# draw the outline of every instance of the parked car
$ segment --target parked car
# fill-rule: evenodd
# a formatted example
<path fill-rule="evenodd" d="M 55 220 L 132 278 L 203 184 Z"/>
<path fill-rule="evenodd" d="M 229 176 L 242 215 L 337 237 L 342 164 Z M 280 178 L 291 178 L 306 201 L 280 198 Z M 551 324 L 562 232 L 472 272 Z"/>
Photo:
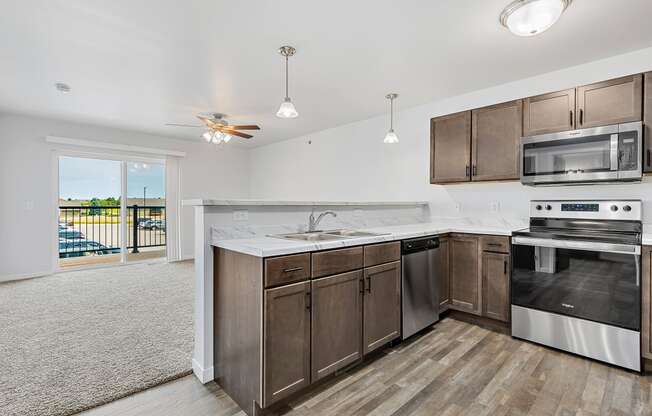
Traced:
<path fill-rule="evenodd" d="M 59 257 L 64 258 L 79 257 L 93 255 L 97 255 L 116 254 L 120 253 L 120 248 L 116 248 L 108 247 L 95 241 L 83 239 L 73 239 L 59 238 Z"/>
<path fill-rule="evenodd" d="M 61 229 L 60 225 L 59 232 L 59 238 L 62 239 L 85 239 L 85 238 L 84 234 L 79 231 L 68 229 Z"/>
<path fill-rule="evenodd" d="M 166 224 L 165 225 L 165 220 L 150 219 L 139 223 L 139 227 L 145 229 L 154 229 L 165 230 Z"/>

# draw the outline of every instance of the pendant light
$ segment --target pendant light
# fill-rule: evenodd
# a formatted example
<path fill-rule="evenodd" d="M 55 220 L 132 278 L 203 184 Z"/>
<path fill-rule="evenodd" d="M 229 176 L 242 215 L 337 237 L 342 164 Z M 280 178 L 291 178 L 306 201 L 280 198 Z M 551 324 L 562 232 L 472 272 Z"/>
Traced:
<path fill-rule="evenodd" d="M 285 97 L 280 105 L 278 110 L 276 114 L 278 118 L 296 118 L 298 115 L 298 113 L 288 94 L 288 59 L 296 53 L 296 49 L 291 46 L 283 46 L 279 48 L 279 53 L 285 57 Z"/>
<path fill-rule="evenodd" d="M 514 35 L 527 37 L 539 34 L 550 28 L 560 17 L 573 0 L 516 0 L 507 6 L 500 15 L 500 20 L 501 24 L 510 30 Z"/>
<path fill-rule="evenodd" d="M 399 142 L 398 138 L 394 131 L 393 126 L 393 102 L 399 95 L 395 93 L 386 94 L 386 98 L 390 101 L 390 128 L 386 135 L 385 134 L 384 143 L 389 144 L 394 144 Z"/>

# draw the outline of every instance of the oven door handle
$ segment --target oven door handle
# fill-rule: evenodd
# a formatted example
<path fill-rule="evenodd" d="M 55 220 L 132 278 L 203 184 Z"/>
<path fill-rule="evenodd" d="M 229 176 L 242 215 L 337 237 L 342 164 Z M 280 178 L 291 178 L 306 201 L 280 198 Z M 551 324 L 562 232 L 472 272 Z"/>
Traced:
<path fill-rule="evenodd" d="M 625 254 L 640 255 L 641 251 L 640 245 L 617 244 L 597 242 L 589 242 L 569 240 L 561 240 L 537 238 L 528 237 L 514 236 L 512 239 L 512 244 L 517 245 L 554 248 L 560 248 L 612 253 Z"/>

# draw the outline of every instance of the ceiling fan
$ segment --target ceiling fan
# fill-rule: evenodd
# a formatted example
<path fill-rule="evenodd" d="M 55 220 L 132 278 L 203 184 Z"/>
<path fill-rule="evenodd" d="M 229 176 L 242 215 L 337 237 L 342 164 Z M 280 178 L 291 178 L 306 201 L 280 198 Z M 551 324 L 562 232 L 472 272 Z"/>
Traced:
<path fill-rule="evenodd" d="M 234 135 L 248 140 L 254 136 L 240 131 L 238 130 L 260 130 L 259 125 L 230 125 L 226 120 L 226 115 L 221 113 L 209 113 L 207 114 L 200 114 L 196 117 L 205 124 L 203 125 L 195 125 L 171 123 L 166 123 L 166 126 L 180 127 L 203 128 L 208 129 L 201 135 L 207 142 L 217 144 L 228 143 Z"/>

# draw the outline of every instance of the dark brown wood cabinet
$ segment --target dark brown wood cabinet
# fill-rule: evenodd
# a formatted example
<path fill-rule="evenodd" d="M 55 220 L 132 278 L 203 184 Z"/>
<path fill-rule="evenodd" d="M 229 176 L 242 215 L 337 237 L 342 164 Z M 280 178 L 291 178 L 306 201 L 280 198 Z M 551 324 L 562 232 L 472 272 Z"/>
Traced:
<path fill-rule="evenodd" d="M 643 356 L 648 359 L 652 359 L 652 309 L 651 305 L 652 299 L 652 246 L 643 246 L 641 255 L 642 259 L 642 268 L 641 272 L 642 278 L 642 298 L 641 311 L 642 315 L 641 326 L 641 352 Z"/>
<path fill-rule="evenodd" d="M 440 246 L 437 254 L 435 267 L 436 273 L 439 283 L 438 289 L 439 293 L 439 313 L 443 312 L 449 308 L 450 304 L 450 285 L 449 262 L 449 241 L 448 237 L 440 237 Z"/>
<path fill-rule="evenodd" d="M 312 254 L 312 277 L 315 278 L 342 273 L 353 270 L 360 269 L 363 267 L 363 247 L 351 247 L 341 249 L 329 250 L 318 252 Z"/>
<path fill-rule="evenodd" d="M 264 294 L 263 357 L 263 402 L 266 407 L 294 393 L 310 384 L 310 282 L 302 282 L 271 289 L 266 289 Z"/>
<path fill-rule="evenodd" d="M 449 237 L 450 263 L 450 298 L 451 306 L 455 309 L 479 315 L 482 313 L 481 304 L 481 280 L 479 272 L 479 242 L 476 236 L 454 234 Z"/>
<path fill-rule="evenodd" d="M 518 179 L 520 175 L 520 149 L 519 145 L 522 134 L 522 100 L 509 102 L 477 109 L 472 111 L 472 139 L 471 143 L 472 157 L 471 177 L 473 181 L 500 180 Z"/>
<path fill-rule="evenodd" d="M 400 318 L 400 277 L 401 273 L 400 262 L 393 262 L 364 269 L 364 288 L 363 339 L 363 351 L 366 355 L 400 336 L 401 323 Z"/>
<path fill-rule="evenodd" d="M 310 253 L 303 253 L 301 254 L 267 258 L 264 261 L 264 272 L 265 288 L 276 286 L 307 280 L 310 276 Z"/>
<path fill-rule="evenodd" d="M 575 129 L 575 107 L 576 89 L 571 89 L 530 97 L 523 100 L 523 135 L 528 136 L 566 131 Z"/>
<path fill-rule="evenodd" d="M 311 355 L 312 383 L 362 358 L 362 301 L 363 272 L 359 270 L 312 281 L 312 312 Z"/>
<path fill-rule="evenodd" d="M 642 120 L 642 104 L 643 76 L 639 74 L 596 83 L 577 88 L 577 128 L 584 128 L 637 121 Z"/>
<path fill-rule="evenodd" d="M 431 119 L 430 156 L 430 183 L 452 183 L 469 181 L 471 177 L 471 159 L 471 111 L 463 112 Z"/>
<path fill-rule="evenodd" d="M 643 172 L 652 172 L 652 72 L 644 73 L 644 105 L 643 124 L 644 122 L 643 131 L 644 142 L 643 157 L 644 158 L 643 165 Z"/>
<path fill-rule="evenodd" d="M 510 258 L 509 254 L 489 252 L 482 252 L 482 298 L 483 302 L 482 311 L 483 316 L 497 320 L 507 322 L 509 321 L 509 306 L 510 302 L 509 298 L 510 270 Z"/>

